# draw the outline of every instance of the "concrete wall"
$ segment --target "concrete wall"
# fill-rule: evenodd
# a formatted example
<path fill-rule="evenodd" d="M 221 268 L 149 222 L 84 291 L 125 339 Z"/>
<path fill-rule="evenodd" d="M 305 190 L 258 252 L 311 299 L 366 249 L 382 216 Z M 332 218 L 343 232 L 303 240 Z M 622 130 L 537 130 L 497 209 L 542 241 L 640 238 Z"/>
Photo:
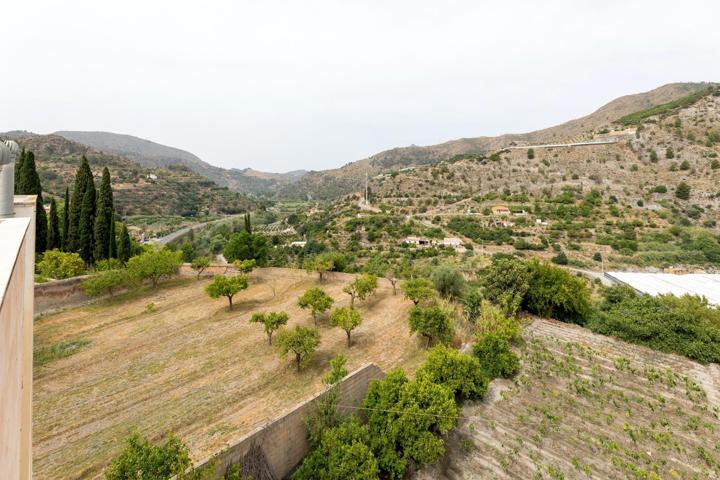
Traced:
<path fill-rule="evenodd" d="M 15 216 L 0 222 L 0 246 L 2 251 L 0 296 L 0 478 L 28 480 L 32 479 L 32 376 L 33 354 L 33 292 L 34 270 L 34 240 L 35 236 L 34 219 L 35 196 L 19 197 L 15 196 Z"/>
<path fill-rule="evenodd" d="M 261 448 L 267 460 L 269 468 L 276 479 L 283 479 L 299 464 L 309 451 L 304 419 L 314 411 L 314 402 L 323 393 L 302 402 L 270 423 L 240 438 L 225 450 L 217 455 L 199 462 L 196 466 L 201 466 L 214 461 L 216 466 L 214 480 L 222 476 L 229 466 L 238 463 L 254 444 Z M 374 364 L 368 364 L 351 373 L 339 383 L 341 391 L 339 405 L 361 406 L 370 381 L 384 377 L 384 373 Z M 358 412 L 354 409 L 338 408 L 343 415 Z"/>

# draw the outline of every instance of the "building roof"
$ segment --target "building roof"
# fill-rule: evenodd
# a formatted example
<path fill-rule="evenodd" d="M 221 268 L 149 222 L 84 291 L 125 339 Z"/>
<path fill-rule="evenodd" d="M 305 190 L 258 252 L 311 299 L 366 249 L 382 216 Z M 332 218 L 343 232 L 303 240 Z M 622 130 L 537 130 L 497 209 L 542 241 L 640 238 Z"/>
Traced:
<path fill-rule="evenodd" d="M 658 273 L 620 272 L 607 272 L 605 275 L 612 280 L 625 284 L 640 292 L 652 295 L 671 294 L 678 296 L 689 295 L 697 295 L 704 296 L 710 304 L 720 306 L 720 274 L 680 274 Z"/>

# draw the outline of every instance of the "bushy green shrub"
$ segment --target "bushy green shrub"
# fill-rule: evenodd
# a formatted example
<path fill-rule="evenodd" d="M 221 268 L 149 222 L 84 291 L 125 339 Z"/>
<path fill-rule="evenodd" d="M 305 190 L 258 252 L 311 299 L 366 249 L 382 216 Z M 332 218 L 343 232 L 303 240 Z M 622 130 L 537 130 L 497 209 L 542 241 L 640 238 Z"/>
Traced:
<path fill-rule="evenodd" d="M 473 346 L 473 353 L 478 360 L 482 368 L 484 375 L 491 379 L 500 377 L 505 378 L 509 378 L 515 375 L 519 370 L 520 365 L 519 360 L 516 354 L 510 350 L 509 343 L 507 339 L 496 333 L 488 333 L 478 337 L 476 342 Z"/>
<path fill-rule="evenodd" d="M 138 433 L 135 433 L 128 438 L 125 449 L 111 464 L 105 471 L 105 480 L 165 479 L 169 478 L 175 475 L 182 474 L 191 464 L 188 449 L 180 439 L 171 435 L 167 439 L 163 445 L 155 445 Z"/>
<path fill-rule="evenodd" d="M 465 280 L 462 274 L 457 270 L 449 266 L 441 266 L 433 271 L 432 276 L 432 280 L 435 288 L 442 297 L 447 298 L 458 298 L 462 297 L 465 287 Z"/>
<path fill-rule="evenodd" d="M 514 314 L 520 307 L 529 288 L 530 272 L 526 262 L 518 259 L 502 257 L 494 257 L 490 266 L 480 271 L 480 281 L 486 298 L 498 305 L 508 314 Z"/>
<path fill-rule="evenodd" d="M 427 307 L 416 305 L 410 310 L 409 321 L 410 331 L 421 335 L 426 338 L 426 348 L 428 348 L 431 341 L 448 342 L 452 339 L 453 331 L 450 315 L 448 311 L 437 305 Z"/>
<path fill-rule="evenodd" d="M 529 287 L 522 306 L 529 312 L 566 321 L 583 324 L 591 310 L 590 297 L 586 282 L 581 278 L 573 275 L 566 270 L 534 259 L 528 263 L 530 271 Z"/>
<path fill-rule="evenodd" d="M 450 389 L 457 398 L 483 399 L 487 391 L 488 381 L 484 374 L 479 360 L 475 357 L 461 353 L 455 349 L 443 346 L 436 346 L 430 350 L 426 360 L 415 375 L 417 379 L 426 379 L 434 383 L 443 385 Z"/>
<path fill-rule="evenodd" d="M 56 250 L 49 250 L 44 253 L 42 259 L 38 264 L 38 269 L 41 275 L 48 278 L 59 279 L 69 278 L 83 274 L 85 269 L 85 264 L 79 254 L 75 253 L 67 253 Z"/>

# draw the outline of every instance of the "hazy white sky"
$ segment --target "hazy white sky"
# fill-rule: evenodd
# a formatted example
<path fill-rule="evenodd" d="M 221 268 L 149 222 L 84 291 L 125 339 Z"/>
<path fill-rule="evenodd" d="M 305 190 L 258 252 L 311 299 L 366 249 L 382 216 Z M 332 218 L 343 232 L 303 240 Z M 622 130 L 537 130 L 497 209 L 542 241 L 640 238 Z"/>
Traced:
<path fill-rule="evenodd" d="M 46 134 L 58 130 L 100 130 L 131 134 L 188 150 L 215 165 L 276 171 L 331 168 L 395 146 L 438 143 L 454 138 L 527 131 L 552 125 L 586 114 L 619 95 L 640 92 L 674 81 L 720 81 L 720 4 L 717 0 L 653 1 L 480 1 L 361 1 L 357 0 L 303 1 L 72 1 L 5 0 L 0 7 L 0 131 L 23 129 Z"/>

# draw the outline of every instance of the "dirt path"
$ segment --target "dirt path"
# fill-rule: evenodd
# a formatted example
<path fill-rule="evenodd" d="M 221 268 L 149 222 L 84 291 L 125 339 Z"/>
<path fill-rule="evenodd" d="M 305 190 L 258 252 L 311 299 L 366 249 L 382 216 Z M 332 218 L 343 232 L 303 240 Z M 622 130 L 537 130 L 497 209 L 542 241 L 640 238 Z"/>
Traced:
<path fill-rule="evenodd" d="M 226 300 L 212 300 L 203 292 L 207 281 L 179 280 L 148 293 L 130 295 L 121 299 L 70 310 L 38 319 L 35 328 L 35 346 L 52 345 L 63 340 L 88 339 L 93 344 L 75 355 L 35 369 L 34 386 L 34 471 L 36 479 L 89 478 L 97 475 L 106 463 L 123 447 L 123 439 L 135 428 L 155 438 L 172 431 L 186 441 L 195 460 L 208 455 L 322 388 L 319 380 L 328 369 L 328 360 L 340 352 L 347 355 L 350 370 L 372 360 L 386 371 L 400 364 L 414 369 L 424 355 L 408 332 L 406 319 L 410 304 L 399 295 L 394 297 L 390 284 L 381 279 L 379 293 L 359 306 L 364 322 L 353 334 L 354 344 L 348 351 L 344 332 L 321 324 L 322 341 L 319 351 L 299 375 L 289 359 L 280 359 L 259 325 L 247 322 L 253 311 L 286 310 L 290 315 L 290 324 L 313 324 L 309 314 L 296 306 L 297 298 L 308 288 L 317 284 L 315 277 L 300 271 L 269 269 L 254 275 L 250 289 L 237 295 L 235 309 L 229 313 Z M 336 274 L 320 285 L 342 305 L 349 303 L 349 297 L 341 291 L 349 276 Z M 152 301 L 156 310 L 146 313 L 145 306 Z"/>

